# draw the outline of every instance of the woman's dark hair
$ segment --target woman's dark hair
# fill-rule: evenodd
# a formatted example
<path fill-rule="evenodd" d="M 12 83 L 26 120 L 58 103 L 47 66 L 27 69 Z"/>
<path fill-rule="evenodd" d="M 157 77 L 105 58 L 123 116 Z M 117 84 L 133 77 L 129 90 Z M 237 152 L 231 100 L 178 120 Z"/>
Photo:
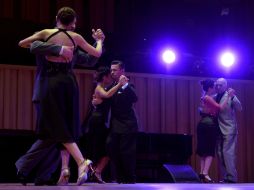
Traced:
<path fill-rule="evenodd" d="M 58 20 L 64 25 L 68 25 L 73 22 L 76 17 L 77 17 L 76 13 L 72 8 L 68 7 L 63 7 L 60 9 L 59 10 L 57 14 L 57 20 Z"/>
<path fill-rule="evenodd" d="M 102 81 L 104 76 L 106 76 L 110 74 L 110 68 L 108 67 L 102 66 L 100 67 L 96 70 L 95 77 L 96 82 L 101 82 Z"/>
<path fill-rule="evenodd" d="M 209 88 L 213 88 L 214 86 L 214 81 L 210 79 L 207 79 L 200 82 L 200 83 L 202 86 L 204 91 L 207 92 Z"/>

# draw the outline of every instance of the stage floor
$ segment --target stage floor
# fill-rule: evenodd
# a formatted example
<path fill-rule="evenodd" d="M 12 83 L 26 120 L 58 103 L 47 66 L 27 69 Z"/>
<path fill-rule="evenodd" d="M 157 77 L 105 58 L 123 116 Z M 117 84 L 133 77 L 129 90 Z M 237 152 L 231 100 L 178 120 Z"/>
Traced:
<path fill-rule="evenodd" d="M 0 190 L 43 190 L 47 189 L 52 190 L 253 190 L 254 188 L 254 183 L 249 183 L 227 184 L 210 184 L 176 183 L 148 183 L 126 184 L 117 184 L 109 183 L 105 184 L 89 183 L 85 183 L 84 185 L 80 186 L 75 186 L 75 184 L 71 184 L 68 186 L 33 186 L 33 184 L 28 184 L 27 186 L 23 186 L 20 184 L 16 184 L 10 183 L 8 184 L 0 184 Z"/>

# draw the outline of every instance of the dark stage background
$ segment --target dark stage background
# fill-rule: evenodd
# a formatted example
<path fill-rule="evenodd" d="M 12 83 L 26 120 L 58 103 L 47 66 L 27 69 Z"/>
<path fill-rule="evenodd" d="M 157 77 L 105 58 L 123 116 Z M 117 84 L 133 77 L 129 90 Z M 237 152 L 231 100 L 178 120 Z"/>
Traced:
<path fill-rule="evenodd" d="M 34 57 L 25 50 L 17 47 L 18 41 L 30 35 L 34 32 L 41 29 L 54 26 L 55 15 L 58 9 L 63 6 L 71 6 L 76 10 L 79 16 L 77 31 L 83 35 L 90 43 L 94 43 L 91 37 L 91 28 L 102 28 L 106 35 L 105 48 L 106 46 L 106 52 L 100 60 L 101 64 L 107 65 L 113 59 L 123 59 L 127 64 L 127 70 L 131 72 L 146 73 L 157 73 L 178 75 L 207 76 L 235 78 L 253 79 L 254 67 L 252 51 L 254 42 L 254 29 L 253 25 L 254 13 L 254 1 L 250 0 L 137 0 L 54 0 L 0 0 L 0 22 L 1 26 L 0 35 L 2 39 L 0 62 L 10 64 L 34 64 Z M 216 56 L 221 47 L 231 46 L 236 49 L 240 56 L 238 60 L 237 67 L 229 72 L 226 72 L 217 66 Z M 169 69 L 163 65 L 159 59 L 159 54 L 160 48 L 166 46 L 174 46 L 179 53 L 178 64 Z"/>

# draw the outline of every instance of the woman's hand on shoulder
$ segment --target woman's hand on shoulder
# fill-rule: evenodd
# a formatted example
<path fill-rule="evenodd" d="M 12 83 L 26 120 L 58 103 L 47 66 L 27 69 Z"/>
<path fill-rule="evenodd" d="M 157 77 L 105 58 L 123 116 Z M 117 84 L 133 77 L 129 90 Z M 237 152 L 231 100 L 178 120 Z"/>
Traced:
<path fill-rule="evenodd" d="M 32 35 L 22 40 L 18 43 L 19 46 L 25 48 L 29 48 L 32 42 L 36 41 L 37 40 L 45 40 L 46 36 L 50 33 L 50 29 L 45 29 L 43 30 L 42 30 L 38 32 L 36 32 Z"/>

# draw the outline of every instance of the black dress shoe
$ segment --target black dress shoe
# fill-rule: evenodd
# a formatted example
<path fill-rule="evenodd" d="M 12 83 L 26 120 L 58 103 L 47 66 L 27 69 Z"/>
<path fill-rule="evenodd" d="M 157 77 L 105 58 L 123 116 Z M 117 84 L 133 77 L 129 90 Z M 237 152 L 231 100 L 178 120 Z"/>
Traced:
<path fill-rule="evenodd" d="M 27 178 L 27 177 L 23 172 L 19 171 L 17 172 L 17 176 L 19 180 L 22 185 L 26 186 L 28 181 Z"/>
<path fill-rule="evenodd" d="M 129 181 L 124 181 L 121 183 L 126 184 L 133 184 L 137 183 L 133 180 L 127 180 Z"/>
<path fill-rule="evenodd" d="M 131 179 L 127 178 L 129 179 L 124 179 L 119 182 L 118 180 L 118 183 L 125 184 L 135 184 L 136 182 L 136 180 L 135 179 Z"/>
<path fill-rule="evenodd" d="M 91 176 L 92 180 L 97 182 L 101 184 L 105 184 L 107 182 L 103 181 L 103 180 L 100 173 L 99 173 L 95 171 L 93 172 L 92 172 Z"/>
<path fill-rule="evenodd" d="M 200 181 L 204 181 L 202 180 L 206 177 L 205 176 L 204 174 L 199 174 L 199 177 Z"/>
<path fill-rule="evenodd" d="M 236 183 L 236 182 L 231 180 L 225 179 L 218 182 L 221 183 Z"/>

